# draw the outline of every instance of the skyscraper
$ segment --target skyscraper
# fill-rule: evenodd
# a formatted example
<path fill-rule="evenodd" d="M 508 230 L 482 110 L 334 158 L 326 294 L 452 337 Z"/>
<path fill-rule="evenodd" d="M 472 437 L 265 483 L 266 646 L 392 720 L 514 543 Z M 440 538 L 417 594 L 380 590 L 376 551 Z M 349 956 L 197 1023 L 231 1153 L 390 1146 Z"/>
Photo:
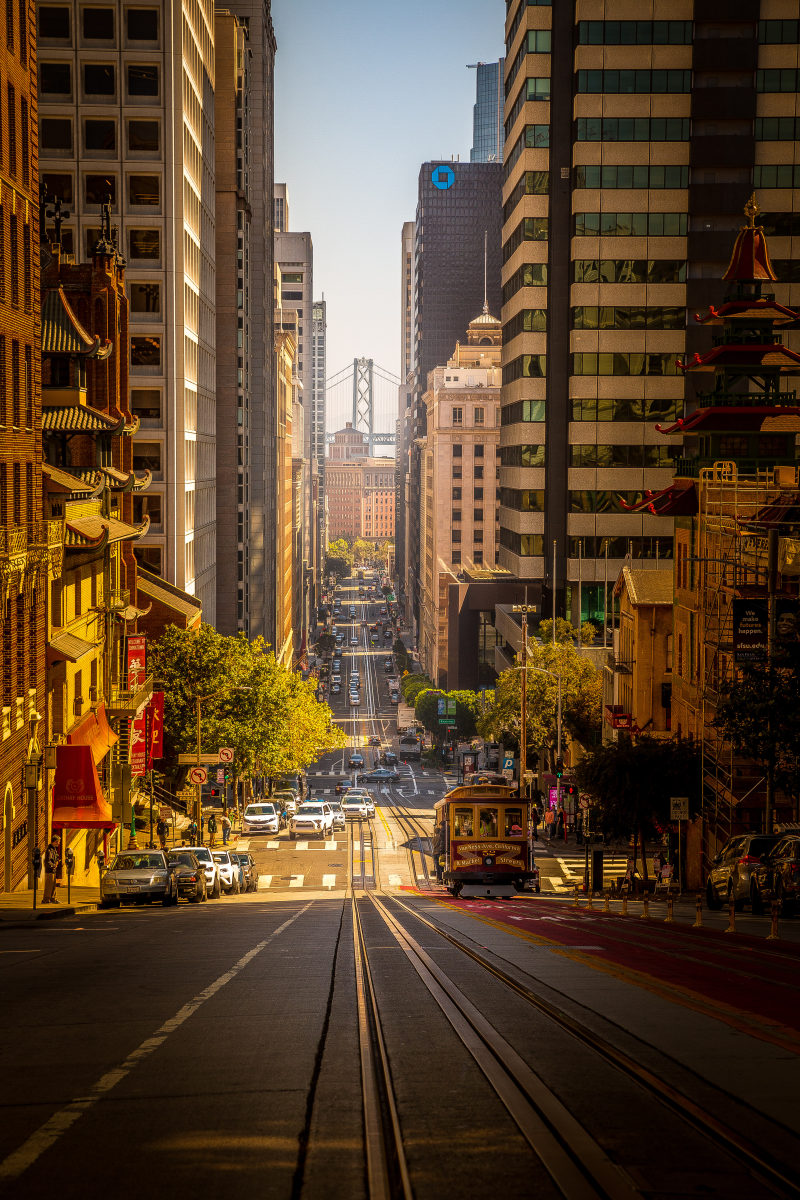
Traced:
<path fill-rule="evenodd" d="M 62 247 L 79 261 L 88 259 L 98 236 L 100 205 L 109 197 L 119 225 L 120 248 L 126 257 L 131 329 L 131 407 L 142 423 L 134 447 L 134 467 L 147 466 L 153 471 L 152 496 L 162 496 L 162 523 L 154 523 L 136 553 L 142 563 L 202 600 L 204 619 L 214 624 L 216 607 L 215 454 L 216 315 L 214 237 L 214 47 L 213 6 L 209 0 L 164 0 L 155 6 L 81 6 L 71 3 L 38 6 L 40 170 L 48 195 L 62 200 Z"/>
<path fill-rule="evenodd" d="M 794 0 L 774 0 L 767 20 L 757 21 L 749 8 L 686 2 L 672 20 L 656 20 L 661 9 L 649 0 L 630 21 L 623 0 L 606 0 L 601 12 L 570 0 L 552 7 L 511 0 L 506 21 L 503 290 L 503 371 L 501 457 L 500 563 L 521 579 L 535 581 L 548 613 L 555 587 L 558 609 L 577 621 L 577 581 L 582 580 L 582 617 L 604 618 L 606 580 L 615 580 L 625 558 L 656 561 L 673 553 L 670 523 L 632 506 L 672 481 L 672 457 L 680 453 L 680 436 L 665 437 L 657 431 L 694 404 L 696 383 L 684 380 L 678 361 L 711 344 L 705 327 L 686 328 L 686 320 L 707 298 L 707 279 L 722 276 L 744 202 L 755 187 L 790 304 L 790 235 L 798 225 L 791 189 L 800 174 L 794 115 L 798 89 L 797 62 L 798 24 Z"/>
<path fill-rule="evenodd" d="M 504 68 L 505 61 L 502 57 L 498 62 L 473 64 L 476 71 L 476 102 L 473 108 L 473 144 L 470 154 L 470 162 L 502 162 L 503 148 Z"/>
<path fill-rule="evenodd" d="M 422 398 L 427 386 L 429 370 L 449 359 L 455 345 L 485 301 L 495 314 L 500 308 L 500 270 L 502 166 L 498 163 L 431 162 L 422 165 L 419 176 L 413 265 L 413 391 L 408 472 L 410 496 L 419 498 L 421 485 L 420 454 L 416 440 L 425 433 L 425 407 Z M 415 500 L 408 505 L 407 566 L 409 615 L 419 622 L 420 554 L 419 504 Z"/>
<path fill-rule="evenodd" d="M 326 426 L 326 302 L 324 298 L 313 303 L 312 310 L 312 454 L 318 468 L 318 493 L 316 517 L 316 529 L 318 545 L 317 559 L 321 563 L 326 551 L 326 507 L 325 484 Z"/>

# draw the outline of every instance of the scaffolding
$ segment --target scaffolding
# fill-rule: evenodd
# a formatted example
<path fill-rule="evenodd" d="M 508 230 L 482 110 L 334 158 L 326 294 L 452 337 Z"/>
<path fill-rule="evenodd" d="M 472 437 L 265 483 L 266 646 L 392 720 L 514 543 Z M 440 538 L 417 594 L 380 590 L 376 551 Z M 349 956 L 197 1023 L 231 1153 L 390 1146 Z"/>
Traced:
<path fill-rule="evenodd" d="M 718 847 L 742 827 L 753 827 L 764 804 L 766 774 L 756 762 L 739 757 L 714 723 L 721 692 L 743 674 L 734 656 L 734 599 L 768 597 L 768 537 L 752 527 L 760 512 L 790 490 L 797 492 L 800 473 L 796 467 L 777 467 L 744 473 L 732 462 L 719 462 L 698 472 L 698 506 L 694 556 L 698 568 L 696 634 L 690 632 L 688 654 L 697 654 L 704 824 L 707 858 L 712 859 Z"/>

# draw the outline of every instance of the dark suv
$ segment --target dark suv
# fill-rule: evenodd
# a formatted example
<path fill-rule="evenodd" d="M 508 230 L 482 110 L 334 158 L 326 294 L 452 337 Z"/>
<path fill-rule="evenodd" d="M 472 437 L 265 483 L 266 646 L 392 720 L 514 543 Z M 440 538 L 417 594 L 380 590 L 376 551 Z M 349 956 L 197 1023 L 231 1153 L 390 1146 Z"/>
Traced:
<path fill-rule="evenodd" d="M 762 859 L 769 855 L 778 840 L 778 835 L 771 835 L 750 833 L 731 838 L 711 862 L 706 889 L 707 904 L 710 909 L 718 909 L 723 902 L 734 901 L 737 909 L 748 903 L 753 903 L 754 895 L 758 907 L 759 887 L 755 870 L 762 866 Z"/>
<path fill-rule="evenodd" d="M 783 915 L 788 915 L 793 912 L 800 897 L 800 834 L 794 833 L 779 838 L 768 856 L 755 868 L 751 882 L 751 900 L 754 912 L 761 911 L 765 902 L 777 900 L 781 906 Z"/>

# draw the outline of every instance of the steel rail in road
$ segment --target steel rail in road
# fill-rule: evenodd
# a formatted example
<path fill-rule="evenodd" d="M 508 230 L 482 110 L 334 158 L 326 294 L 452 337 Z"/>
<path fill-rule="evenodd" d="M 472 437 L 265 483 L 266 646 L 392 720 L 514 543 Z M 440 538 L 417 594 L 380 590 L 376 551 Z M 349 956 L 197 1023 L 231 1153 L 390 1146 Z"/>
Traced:
<path fill-rule="evenodd" d="M 408 806 L 395 801 L 389 807 L 389 811 L 409 838 L 406 848 L 411 876 L 414 883 L 419 886 L 420 874 L 416 871 L 414 861 L 414 853 L 419 856 L 424 882 L 424 887 L 427 891 L 433 887 L 428 866 L 427 855 L 422 845 L 423 838 L 430 840 L 430 833 L 422 826 L 422 818 L 412 813 Z"/>
<path fill-rule="evenodd" d="M 366 1156 L 367 1189 L 370 1200 L 412 1200 L 414 1194 L 410 1181 L 390 1066 L 384 1038 L 357 897 L 353 893 L 351 900 L 355 965 L 362 1102 Z"/>
<path fill-rule="evenodd" d="M 349 827 L 350 879 L 353 890 L 359 889 L 364 890 L 376 888 L 378 881 L 378 872 L 373 830 L 369 819 L 358 818 L 358 836 L 356 837 L 356 820 L 351 821 Z"/>
<path fill-rule="evenodd" d="M 789 1198 L 800 1196 L 800 1184 L 797 1179 L 796 1158 L 788 1163 L 769 1153 L 762 1144 L 749 1139 L 711 1112 L 707 1108 L 603 1037 L 597 1030 L 548 1000 L 495 963 L 396 896 L 378 898 L 371 896 L 382 909 L 384 900 L 388 900 L 473 961 L 560 1028 L 597 1054 L 607 1063 L 643 1087 L 649 1096 L 733 1157 L 764 1185 L 772 1196 Z M 721 1101 L 731 1098 L 709 1081 L 689 1071 L 706 1088 L 718 1093 Z M 410 943 L 416 945 L 411 935 L 404 931 Z M 753 1115 L 763 1121 L 763 1116 L 751 1109 Z M 574 1001 L 572 1007 L 585 1008 Z M 790 1139 L 796 1136 L 787 1129 Z"/>
<path fill-rule="evenodd" d="M 384 898 L 369 892 L 369 899 L 413 968 L 504 1105 L 526 1140 L 564 1196 L 572 1200 L 641 1200 L 643 1194 L 624 1171 L 611 1160 L 600 1145 L 569 1111 L 559 1098 L 490 1023 L 483 1014 L 447 976 L 386 906 Z"/>

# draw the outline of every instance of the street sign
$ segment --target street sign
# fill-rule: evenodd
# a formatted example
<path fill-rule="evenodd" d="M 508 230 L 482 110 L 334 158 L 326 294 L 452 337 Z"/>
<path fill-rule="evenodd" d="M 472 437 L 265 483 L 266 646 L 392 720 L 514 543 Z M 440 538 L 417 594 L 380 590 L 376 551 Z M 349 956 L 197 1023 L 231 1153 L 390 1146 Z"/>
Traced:
<path fill-rule="evenodd" d="M 166 805 L 161 805 L 159 808 L 159 814 L 162 819 L 167 820 L 171 819 L 173 812 L 170 806 Z"/>
<path fill-rule="evenodd" d="M 223 784 L 225 781 L 225 773 L 224 769 L 218 769 L 216 775 L 216 780 L 218 784 Z"/>
<path fill-rule="evenodd" d="M 504 756 L 503 759 L 502 769 L 504 774 L 507 771 L 513 771 L 514 767 L 514 756 Z"/>
<path fill-rule="evenodd" d="M 197 753 L 184 753 L 178 755 L 178 761 L 179 765 L 188 765 L 197 764 L 198 758 Z M 211 765 L 216 765 L 219 760 L 216 752 L 211 754 L 201 754 L 199 758 L 200 764 Z"/>
<path fill-rule="evenodd" d="M 589 806 L 589 801 L 587 797 L 581 796 L 579 799 L 579 808 L 582 810 L 588 810 Z"/>
<path fill-rule="evenodd" d="M 689 797 L 670 797 L 670 819 L 673 821 L 688 820 L 689 816 Z"/>
<path fill-rule="evenodd" d="M 208 773 L 206 767 L 200 766 L 201 767 L 195 766 L 190 770 L 188 778 L 191 783 L 195 785 L 201 785 L 207 783 Z"/>
<path fill-rule="evenodd" d="M 534 778 L 534 772 L 531 770 L 526 770 L 524 773 L 524 778 L 527 783 L 531 783 Z"/>
<path fill-rule="evenodd" d="M 234 750 L 230 747 L 221 747 L 218 752 L 218 761 L 221 763 L 232 763 L 234 758 Z"/>

